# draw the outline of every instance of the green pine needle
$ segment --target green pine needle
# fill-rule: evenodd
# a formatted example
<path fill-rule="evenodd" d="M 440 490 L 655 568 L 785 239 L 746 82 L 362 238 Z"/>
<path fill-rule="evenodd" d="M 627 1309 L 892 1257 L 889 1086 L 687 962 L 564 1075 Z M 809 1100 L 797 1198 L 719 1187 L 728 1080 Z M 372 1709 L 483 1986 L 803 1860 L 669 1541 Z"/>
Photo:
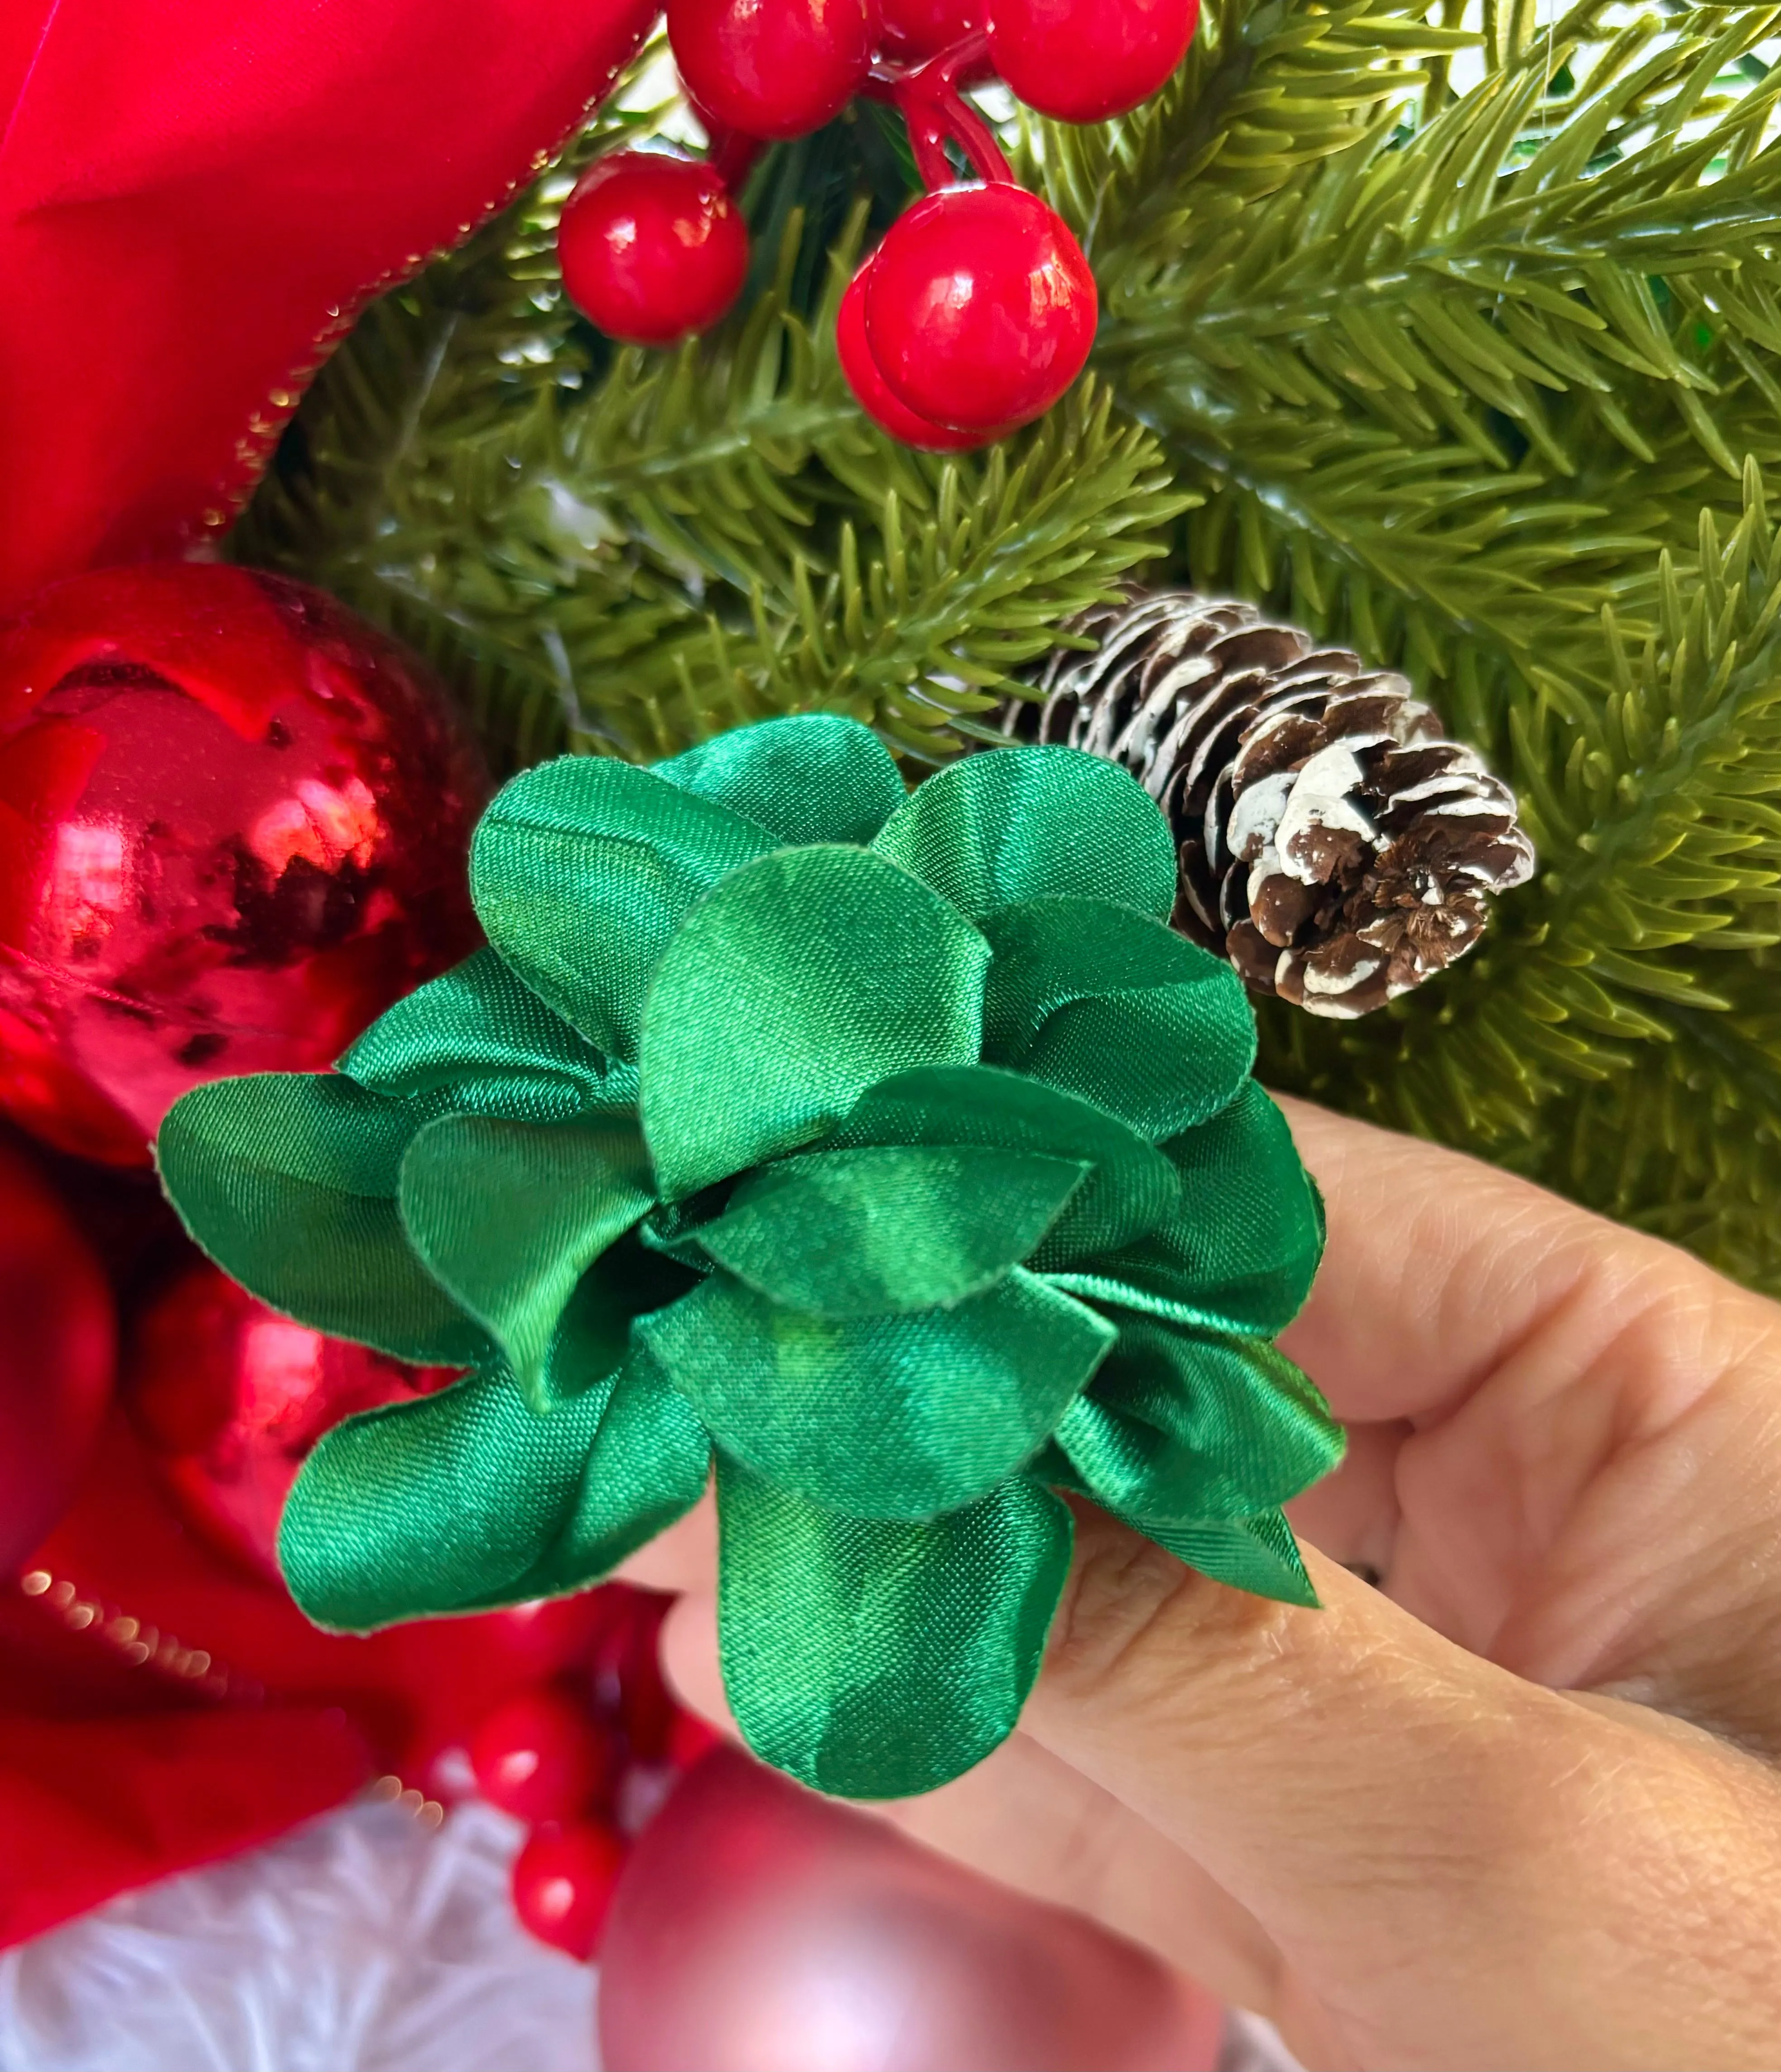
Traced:
<path fill-rule="evenodd" d="M 940 460 L 896 448 L 858 413 L 834 360 L 833 310 L 849 269 L 913 188 L 907 149 L 874 109 L 765 158 L 746 190 L 758 256 L 743 308 L 713 338 L 669 356 L 613 350 L 566 306 L 550 250 L 556 214 L 580 163 L 650 113 L 604 115 L 517 208 L 371 310 L 317 381 L 233 543 L 239 557 L 319 582 L 425 651 L 467 700 L 503 767 L 563 749 L 652 757 L 747 717 L 821 706 L 858 714 L 917 762 L 958 752 L 1070 614 L 1135 574 L 1242 596 L 1409 676 L 1517 786 L 1541 863 L 1473 956 L 1419 993 L 1355 1025 L 1267 1005 L 1264 1060 L 1277 1083 L 1485 1153 L 1781 1289 L 1781 557 L 1762 487 L 1781 479 L 1781 74 L 1766 65 L 1781 7 L 1681 5 L 1643 17 L 1592 0 L 1548 20 L 1527 0 L 1210 0 L 1187 64 L 1163 95 L 1123 121 L 1084 130 L 1028 120 L 1010 140 L 1022 173 L 1079 228 L 1104 294 L 1093 377 L 1047 421 L 989 453 Z"/>

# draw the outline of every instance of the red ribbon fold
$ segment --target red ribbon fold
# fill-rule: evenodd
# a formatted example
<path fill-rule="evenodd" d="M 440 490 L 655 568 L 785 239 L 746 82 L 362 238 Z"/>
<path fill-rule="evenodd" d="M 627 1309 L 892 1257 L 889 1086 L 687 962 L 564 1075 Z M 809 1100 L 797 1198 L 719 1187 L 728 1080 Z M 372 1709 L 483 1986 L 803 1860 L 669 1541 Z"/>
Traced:
<path fill-rule="evenodd" d="M 11 0 L 0 16 L 0 610 L 43 582 L 100 562 L 183 555 L 220 533 L 253 483 L 313 368 L 369 294 L 414 269 L 499 205 L 607 91 L 659 13 L 658 0 Z"/>

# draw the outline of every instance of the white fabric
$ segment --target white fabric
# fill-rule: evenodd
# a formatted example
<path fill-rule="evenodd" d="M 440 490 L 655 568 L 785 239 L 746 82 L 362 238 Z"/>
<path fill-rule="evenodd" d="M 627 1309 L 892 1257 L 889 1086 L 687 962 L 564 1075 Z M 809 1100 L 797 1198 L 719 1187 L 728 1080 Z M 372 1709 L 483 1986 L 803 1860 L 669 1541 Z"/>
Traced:
<path fill-rule="evenodd" d="M 0 2072 L 597 2072 L 592 1971 L 536 1942 L 516 1923 L 508 1895 L 508 1866 L 523 1831 L 479 1802 L 460 1807 L 435 1832 L 396 1806 L 363 1804 L 347 1809 L 251 1855 L 164 1882 L 0 1956 Z"/>

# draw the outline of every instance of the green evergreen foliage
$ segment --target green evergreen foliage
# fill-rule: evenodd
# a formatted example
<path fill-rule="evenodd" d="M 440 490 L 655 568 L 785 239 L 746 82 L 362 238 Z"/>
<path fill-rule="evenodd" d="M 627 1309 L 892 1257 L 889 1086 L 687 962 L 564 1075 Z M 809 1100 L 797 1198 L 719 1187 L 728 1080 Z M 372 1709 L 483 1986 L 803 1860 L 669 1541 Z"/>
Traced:
<path fill-rule="evenodd" d="M 860 716 L 922 762 L 953 752 L 1071 610 L 1133 577 L 1237 594 L 1405 672 L 1517 787 L 1543 865 L 1472 956 L 1419 993 L 1355 1025 L 1264 1004 L 1264 1073 L 1275 1083 L 1484 1153 L 1781 1289 L 1781 548 L 1762 494 L 1781 468 L 1781 151 L 1771 140 L 1781 76 L 1765 63 L 1781 7 L 1578 6 L 1550 18 L 1496 0 L 1209 0 L 1190 60 L 1168 91 L 1123 121 L 1081 131 L 1030 121 L 1014 142 L 1022 171 L 1078 227 L 1104 295 L 1093 376 L 1049 421 L 987 454 L 944 462 L 895 449 L 858 416 L 835 367 L 831 311 L 849 260 L 909 191 L 907 158 L 874 109 L 763 161 L 747 198 L 763 251 L 749 305 L 720 336 L 671 356 L 612 351 L 565 309 L 549 258 L 550 227 L 576 163 L 637 116 L 607 116 L 519 208 L 370 311 L 319 380 L 236 540 L 241 557 L 315 579 L 428 651 L 469 698 L 505 763 L 572 746 L 647 757 L 753 714 L 821 705 Z"/>

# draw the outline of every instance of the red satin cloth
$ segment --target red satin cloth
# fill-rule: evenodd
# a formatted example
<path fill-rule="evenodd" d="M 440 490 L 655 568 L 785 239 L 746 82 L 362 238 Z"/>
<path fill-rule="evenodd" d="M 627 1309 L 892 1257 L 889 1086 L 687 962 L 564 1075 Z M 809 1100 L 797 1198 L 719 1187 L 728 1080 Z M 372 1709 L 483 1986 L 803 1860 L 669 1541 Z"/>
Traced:
<path fill-rule="evenodd" d="M 119 1415 L 72 1509 L 27 1564 L 25 1586 L 0 1581 L 0 1947 L 31 1937 L 123 1890 L 261 1842 L 343 1800 L 377 1774 L 392 1774 L 423 1794 L 439 1789 L 434 1763 L 507 1697 L 589 1657 L 614 1618 L 624 1618 L 629 1593 L 598 1591 L 516 1612 L 416 1623 L 365 1638 L 327 1634 L 311 1626 L 282 1590 L 223 1564 L 180 1526 Z"/>
<path fill-rule="evenodd" d="M 459 237 L 501 201 L 607 90 L 659 12 L 658 0 L 2 0 L 0 32 L 0 610 L 44 582 L 102 562 L 180 555 L 220 531 L 253 480 L 311 371 L 367 297 Z"/>

